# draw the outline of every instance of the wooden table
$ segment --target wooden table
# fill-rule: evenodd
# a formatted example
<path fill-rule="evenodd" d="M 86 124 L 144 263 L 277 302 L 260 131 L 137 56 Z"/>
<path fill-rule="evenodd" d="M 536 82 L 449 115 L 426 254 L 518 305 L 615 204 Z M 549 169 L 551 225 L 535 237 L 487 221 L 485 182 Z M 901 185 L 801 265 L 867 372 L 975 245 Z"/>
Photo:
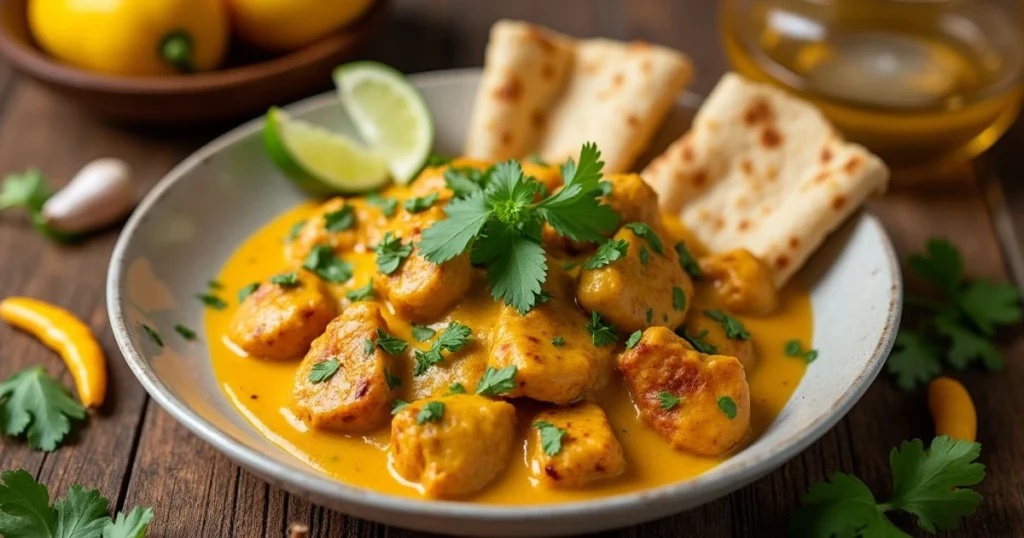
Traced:
<path fill-rule="evenodd" d="M 107 405 L 74 433 L 72 443 L 51 454 L 32 451 L 23 443 L 4 438 L 0 447 L 2 469 L 25 468 L 61 494 L 74 482 L 101 489 L 116 508 L 150 505 L 157 513 L 149 535 L 175 537 L 281 537 L 291 521 L 309 523 L 312 536 L 422 536 L 417 533 L 350 518 L 290 495 L 239 469 L 153 404 L 121 359 L 109 327 L 104 301 L 105 270 L 118 231 L 112 230 L 76 247 L 59 247 L 41 238 L 17 216 L 0 216 L 0 295 L 30 295 L 68 307 L 91 324 L 108 354 L 111 383 Z M 368 48 L 367 57 L 388 62 L 407 72 L 480 65 L 489 27 L 498 16 L 532 20 L 575 35 L 640 38 L 676 47 L 691 55 L 699 69 L 693 90 L 706 94 L 726 66 L 716 35 L 714 2 L 707 0 L 519 0 L 499 3 L 479 0 L 397 0 L 393 19 Z M 923 391 L 902 393 L 883 374 L 849 415 L 808 450 L 762 480 L 701 508 L 643 526 L 607 533 L 616 536 L 761 536 L 782 534 L 786 520 L 808 484 L 836 471 L 853 472 L 864 478 L 880 496 L 889 489 L 888 451 L 904 439 L 934 435 Z M 869 208 L 881 216 L 902 256 L 921 249 L 927 236 L 948 236 L 964 251 L 970 274 L 1024 283 L 1019 237 L 1024 237 L 1024 156 L 1024 125 L 1018 124 L 984 167 L 1010 180 L 1003 183 L 987 172 L 958 187 L 892 193 Z M 118 156 L 132 163 L 142 184 L 152 185 L 176 162 L 226 127 L 193 131 L 127 129 L 101 122 L 57 99 L 0 64 L 0 171 L 7 173 L 39 165 L 56 184 L 65 181 L 83 163 L 99 156 Z M 1007 369 L 999 374 L 972 372 L 960 375 L 975 398 L 980 418 L 979 438 L 989 473 L 980 490 L 986 499 L 961 536 L 1023 536 L 1024 530 L 1024 341 L 1019 332 L 1007 339 Z M 43 364 L 52 372 L 63 372 L 58 359 L 28 336 L 0 326 L 0 379 L 30 365 Z M 71 386 L 66 371 L 60 379 Z"/>

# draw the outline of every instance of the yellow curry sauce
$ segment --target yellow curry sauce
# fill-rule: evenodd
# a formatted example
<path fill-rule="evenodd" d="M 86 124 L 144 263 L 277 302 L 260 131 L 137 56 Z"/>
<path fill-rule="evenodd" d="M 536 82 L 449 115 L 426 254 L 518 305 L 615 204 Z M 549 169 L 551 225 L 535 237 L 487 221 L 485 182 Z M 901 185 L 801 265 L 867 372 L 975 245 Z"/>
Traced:
<path fill-rule="evenodd" d="M 228 327 L 238 307 L 234 300 L 228 309 L 207 311 L 206 325 L 214 371 L 226 395 L 253 426 L 274 443 L 306 463 L 343 482 L 384 493 L 421 498 L 417 485 L 408 483 L 391 470 L 388 461 L 389 429 L 386 425 L 369 435 L 349 435 L 310 428 L 293 414 L 290 406 L 293 378 L 301 360 L 273 361 L 244 356 L 228 339 Z M 551 489 L 535 483 L 530 471 L 527 438 L 534 415 L 548 405 L 515 399 L 518 416 L 516 449 L 513 462 L 487 486 L 467 500 L 499 504 L 538 504 L 571 501 L 637 491 L 690 478 L 715 466 L 722 458 L 700 457 L 672 449 L 668 442 L 642 422 L 620 375 L 593 396 L 605 411 L 623 448 L 627 471 L 615 478 L 598 481 L 576 490 Z M 792 338 L 811 343 L 812 315 L 808 293 L 795 279 L 779 292 L 778 309 L 766 317 L 738 316 L 750 331 L 758 358 L 756 367 L 747 374 L 751 398 L 751 428 L 747 444 L 762 433 L 787 402 L 807 368 L 801 359 L 784 355 L 784 343 Z M 279 216 L 243 243 L 227 262 L 217 277 L 227 290 L 236 290 L 295 267 L 288 266 L 282 253 L 292 226 L 323 211 L 310 202 Z M 445 386 L 457 380 L 458 361 L 486 361 L 486 346 L 471 345 L 431 370 L 432 382 L 412 377 L 413 362 L 408 352 L 397 358 L 391 368 L 405 381 L 395 396 L 411 402 L 429 386 Z M 482 286 L 474 286 L 472 292 L 432 326 L 439 330 L 454 320 L 475 329 L 476 334 L 495 325 L 500 309 Z M 339 298 L 347 291 L 366 285 L 376 270 L 374 254 L 354 251 L 341 257 L 354 265 L 354 277 L 344 285 L 331 285 L 332 292 Z M 390 333 L 409 342 L 411 348 L 428 349 L 429 343 L 418 343 L 412 336 L 412 324 L 395 316 L 384 300 L 379 299 Z M 696 282 L 691 312 L 718 307 L 713 289 L 706 282 Z M 672 244 L 684 238 L 697 255 L 702 252 L 672 218 L 665 218 Z M 401 200 L 410 196 L 408 188 L 394 187 L 383 195 Z"/>

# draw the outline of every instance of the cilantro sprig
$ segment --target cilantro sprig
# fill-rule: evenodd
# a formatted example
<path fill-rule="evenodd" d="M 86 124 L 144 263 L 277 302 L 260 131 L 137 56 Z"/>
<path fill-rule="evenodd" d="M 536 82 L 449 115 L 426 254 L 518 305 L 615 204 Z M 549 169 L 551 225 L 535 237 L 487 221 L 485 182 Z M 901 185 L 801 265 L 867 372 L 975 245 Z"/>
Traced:
<path fill-rule="evenodd" d="M 10 538 L 67 537 L 140 538 L 144 536 L 154 515 L 152 508 L 135 507 L 127 514 L 119 513 L 113 521 L 108 514 L 109 501 L 94 489 L 88 490 L 77 484 L 72 485 L 65 496 L 51 504 L 49 491 L 46 486 L 36 481 L 30 473 L 23 469 L 3 471 L 0 475 L 0 535 Z"/>
<path fill-rule="evenodd" d="M 414 355 L 415 363 L 413 375 L 418 376 L 425 374 L 429 367 L 444 361 L 443 351 L 455 352 L 461 349 L 472 338 L 472 330 L 468 327 L 457 322 L 453 322 L 433 341 L 429 351 L 415 350 Z"/>
<path fill-rule="evenodd" d="M 893 449 L 889 457 L 893 481 L 892 496 L 887 502 L 879 503 L 867 485 L 854 475 L 834 473 L 829 480 L 813 484 L 801 499 L 802 505 L 790 519 L 790 535 L 797 537 L 843 536 L 906 536 L 885 514 L 901 510 L 915 516 L 917 526 L 930 533 L 957 528 L 962 517 L 972 514 L 982 500 L 981 495 L 968 488 L 981 482 L 985 475 L 985 466 L 974 461 L 980 456 L 981 444 L 941 436 L 935 438 L 927 450 L 921 440 L 904 441 L 898 449 Z"/>
<path fill-rule="evenodd" d="M 5 435 L 17 437 L 23 435 L 27 437 L 29 445 L 34 449 L 48 452 L 57 449 L 71 428 L 70 419 L 83 420 L 87 414 L 85 409 L 58 380 L 48 375 L 43 367 L 37 366 L 19 371 L 0 384 L 0 430 Z"/>
<path fill-rule="evenodd" d="M 441 264 L 469 250 L 474 265 L 486 267 L 492 296 L 524 314 L 540 302 L 541 286 L 546 282 L 548 267 L 541 239 L 542 225 L 546 222 L 560 234 L 576 241 L 599 242 L 617 226 L 619 217 L 609 206 L 601 204 L 600 195 L 603 163 L 596 145 L 589 142 L 583 146 L 577 163 L 571 159 L 562 166 L 563 188 L 556 193 L 545 196 L 542 184 L 532 177 L 525 176 L 519 161 L 509 161 L 496 165 L 484 184 L 475 184 L 470 180 L 453 183 L 447 174 L 446 179 L 458 196 L 462 190 L 466 195 L 454 199 L 445 207 L 446 218 L 435 223 L 423 232 L 419 247 L 424 257 L 432 263 Z"/>
<path fill-rule="evenodd" d="M 910 295 L 906 299 L 906 305 L 921 313 L 920 324 L 914 329 L 901 329 L 896 339 L 895 348 L 887 362 L 887 368 L 899 388 L 910 390 L 929 382 L 941 373 L 944 364 L 959 371 L 979 362 L 989 371 L 1001 371 L 1004 366 L 1003 355 L 992 341 L 998 327 L 1013 325 L 1021 321 L 1020 290 L 1013 285 L 996 283 L 983 279 L 965 279 L 962 257 L 954 245 L 945 239 L 933 238 L 927 242 L 925 253 L 912 255 L 907 263 L 913 273 L 934 286 L 940 293 L 941 299 L 937 300 Z"/>

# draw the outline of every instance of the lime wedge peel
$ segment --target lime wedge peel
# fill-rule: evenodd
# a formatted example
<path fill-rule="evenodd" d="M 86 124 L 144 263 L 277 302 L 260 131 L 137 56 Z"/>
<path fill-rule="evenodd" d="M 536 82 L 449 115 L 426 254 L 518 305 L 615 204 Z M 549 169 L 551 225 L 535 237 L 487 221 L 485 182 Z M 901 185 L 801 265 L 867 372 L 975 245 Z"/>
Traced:
<path fill-rule="evenodd" d="M 421 94 L 406 78 L 402 73 L 389 66 L 377 62 L 361 61 L 343 65 L 335 69 L 333 78 L 343 105 L 350 118 L 366 144 L 383 155 L 388 160 L 391 174 L 397 183 L 406 184 L 421 170 L 430 154 L 434 140 L 434 126 L 432 116 Z"/>
<path fill-rule="evenodd" d="M 270 158 L 286 175 L 307 192 L 315 196 L 326 196 L 338 193 L 361 193 L 376 190 L 386 185 L 390 179 L 388 161 L 380 152 L 365 148 L 352 139 L 319 126 L 301 120 L 290 118 L 283 110 L 273 107 L 267 113 L 264 131 L 265 148 Z"/>

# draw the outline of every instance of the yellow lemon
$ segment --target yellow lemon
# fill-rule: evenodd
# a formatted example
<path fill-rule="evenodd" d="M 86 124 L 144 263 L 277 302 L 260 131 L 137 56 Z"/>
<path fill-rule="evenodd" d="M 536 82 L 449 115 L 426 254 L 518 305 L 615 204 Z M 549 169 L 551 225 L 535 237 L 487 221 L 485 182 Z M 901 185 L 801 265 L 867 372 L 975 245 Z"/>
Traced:
<path fill-rule="evenodd" d="M 226 8 L 220 1 L 206 0 L 30 0 L 28 14 L 30 30 L 40 46 L 61 61 L 80 68 L 113 74 L 147 76 L 204 71 L 217 68 L 227 51 L 229 26 Z"/>
<path fill-rule="evenodd" d="M 359 18 L 372 4 L 374 0 L 224 0 L 228 7 L 234 29 L 241 38 L 253 45 L 271 51 L 291 51 L 313 42 Z"/>

